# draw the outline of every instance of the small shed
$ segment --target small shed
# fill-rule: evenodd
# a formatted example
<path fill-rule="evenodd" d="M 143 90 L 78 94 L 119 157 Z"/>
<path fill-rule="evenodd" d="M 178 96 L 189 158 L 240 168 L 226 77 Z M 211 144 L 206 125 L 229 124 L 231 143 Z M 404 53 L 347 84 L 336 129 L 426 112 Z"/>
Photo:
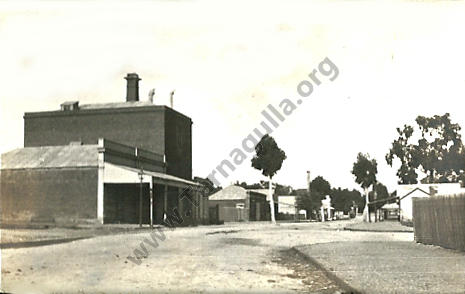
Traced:
<path fill-rule="evenodd" d="M 209 196 L 209 207 L 218 207 L 218 214 L 219 220 L 226 222 L 248 221 L 269 220 L 269 204 L 267 206 L 266 195 L 257 191 L 249 190 L 239 186 L 231 185 Z"/>
<path fill-rule="evenodd" d="M 381 208 L 383 215 L 385 220 L 398 220 L 399 216 L 399 205 L 396 203 L 387 203 L 389 204 L 384 204 Z"/>

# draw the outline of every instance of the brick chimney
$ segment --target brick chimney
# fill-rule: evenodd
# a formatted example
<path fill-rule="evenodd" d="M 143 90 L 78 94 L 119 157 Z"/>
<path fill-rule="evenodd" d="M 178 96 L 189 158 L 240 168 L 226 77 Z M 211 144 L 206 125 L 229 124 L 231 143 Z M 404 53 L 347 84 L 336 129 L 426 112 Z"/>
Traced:
<path fill-rule="evenodd" d="M 310 171 L 307 171 L 307 190 L 310 194 L 310 188 L 311 180 Z"/>
<path fill-rule="evenodd" d="M 127 81 L 127 93 L 126 100 L 127 102 L 134 101 L 139 101 L 139 81 L 141 80 L 137 74 L 135 73 L 128 73 L 126 77 L 125 78 Z"/>

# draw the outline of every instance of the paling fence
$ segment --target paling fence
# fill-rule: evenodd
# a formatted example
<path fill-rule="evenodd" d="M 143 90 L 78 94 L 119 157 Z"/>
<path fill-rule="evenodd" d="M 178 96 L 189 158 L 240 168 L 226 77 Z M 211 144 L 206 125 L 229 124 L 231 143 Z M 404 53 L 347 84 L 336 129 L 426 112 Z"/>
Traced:
<path fill-rule="evenodd" d="M 413 198 L 413 216 L 415 240 L 419 243 L 436 245 L 447 248 L 465 251 L 465 193 L 445 196 L 435 196 L 427 198 Z"/>

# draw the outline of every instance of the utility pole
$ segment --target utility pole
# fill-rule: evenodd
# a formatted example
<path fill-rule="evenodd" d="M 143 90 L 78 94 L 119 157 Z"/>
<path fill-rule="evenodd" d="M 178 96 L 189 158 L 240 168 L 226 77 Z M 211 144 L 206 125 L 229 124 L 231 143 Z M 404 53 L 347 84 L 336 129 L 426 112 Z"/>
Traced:
<path fill-rule="evenodd" d="M 136 146 L 135 151 L 136 159 L 137 165 L 138 165 L 140 170 L 139 173 L 140 184 L 139 199 L 139 227 L 142 227 L 142 209 L 143 189 L 143 166 L 141 162 L 141 160 L 139 156 L 139 150 Z"/>
<path fill-rule="evenodd" d="M 311 175 L 309 169 L 307 172 L 307 191 L 308 195 L 306 195 L 310 198 L 308 198 L 311 202 L 311 190 L 310 186 L 311 182 Z M 308 210 L 307 208 L 306 210 L 306 218 L 308 219 L 312 219 L 313 211 L 312 209 Z"/>
<path fill-rule="evenodd" d="M 141 165 L 140 174 L 139 172 L 140 184 L 139 202 L 139 227 L 142 227 L 142 208 L 143 184 L 143 170 Z"/>
<path fill-rule="evenodd" d="M 150 197 L 150 228 L 153 229 L 153 204 L 154 192 L 153 179 L 154 178 L 150 177 L 150 181 L 149 185 L 150 191 L 149 189 Z"/>
<path fill-rule="evenodd" d="M 373 198 L 375 202 L 377 200 L 376 185 L 377 182 L 375 181 L 373 185 Z M 376 207 L 376 205 L 374 206 L 375 214 L 375 222 L 378 222 L 378 211 Z"/>

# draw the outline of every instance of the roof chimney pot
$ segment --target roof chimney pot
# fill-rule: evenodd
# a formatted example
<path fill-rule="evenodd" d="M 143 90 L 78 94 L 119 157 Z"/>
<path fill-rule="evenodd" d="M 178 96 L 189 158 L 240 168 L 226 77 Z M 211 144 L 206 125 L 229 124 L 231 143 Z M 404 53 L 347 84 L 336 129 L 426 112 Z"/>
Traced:
<path fill-rule="evenodd" d="M 310 194 L 311 191 L 310 188 L 311 180 L 310 171 L 307 171 L 307 190 Z"/>
<path fill-rule="evenodd" d="M 127 81 L 127 92 L 126 101 L 128 102 L 135 101 L 139 101 L 139 81 L 141 80 L 137 74 L 135 73 L 128 73 L 126 77 L 125 78 Z"/>

